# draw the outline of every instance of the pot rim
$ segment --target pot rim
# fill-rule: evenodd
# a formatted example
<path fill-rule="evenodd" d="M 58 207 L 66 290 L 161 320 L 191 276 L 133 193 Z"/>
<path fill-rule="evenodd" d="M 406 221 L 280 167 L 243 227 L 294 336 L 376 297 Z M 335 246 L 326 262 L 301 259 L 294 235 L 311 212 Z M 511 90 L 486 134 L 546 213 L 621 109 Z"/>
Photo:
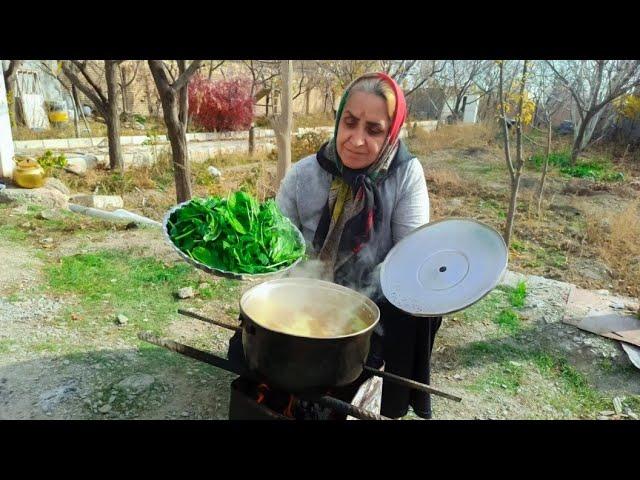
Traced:
<path fill-rule="evenodd" d="M 332 282 L 317 279 L 298 277 L 283 278 L 268 280 L 252 287 L 243 294 L 239 301 L 240 313 L 262 328 L 271 332 L 278 334 L 305 339 L 320 340 L 333 340 L 360 336 L 374 329 L 380 320 L 380 309 L 371 299 L 360 293 L 354 290 Z M 339 291 L 359 299 L 373 311 L 375 315 L 375 319 L 367 328 L 348 334 L 342 335 L 321 337 L 300 335 L 284 332 L 270 328 L 258 321 L 247 313 L 244 306 L 253 292 L 267 284 L 282 284 L 293 283 L 299 284 L 301 283 L 316 284 L 321 287 L 327 288 Z"/>

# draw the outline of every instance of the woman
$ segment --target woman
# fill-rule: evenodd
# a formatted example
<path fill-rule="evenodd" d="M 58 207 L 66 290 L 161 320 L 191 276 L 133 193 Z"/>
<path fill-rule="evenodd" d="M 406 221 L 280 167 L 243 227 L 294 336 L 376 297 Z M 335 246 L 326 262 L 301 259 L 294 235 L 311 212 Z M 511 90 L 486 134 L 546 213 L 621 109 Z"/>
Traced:
<path fill-rule="evenodd" d="M 337 111 L 334 137 L 316 153 L 295 163 L 285 177 L 275 199 L 279 207 L 301 230 L 309 246 L 309 251 L 323 265 L 325 278 L 364 293 L 377 303 L 381 311 L 381 320 L 372 337 L 368 364 L 379 368 L 384 360 L 386 371 L 427 383 L 429 379 L 429 359 L 434 336 L 441 320 L 411 317 L 393 306 L 382 295 L 379 283 L 379 267 L 392 247 L 414 229 L 429 221 L 429 199 L 423 170 L 419 160 L 411 155 L 399 137 L 407 112 L 403 93 L 394 80 L 382 73 L 371 73 L 358 78 L 346 89 Z M 430 397 L 384 381 L 381 413 L 392 418 L 404 417 L 410 404 L 416 414 L 427 418 L 431 417 Z M 230 356 L 240 347 L 236 346 L 230 348 Z"/>

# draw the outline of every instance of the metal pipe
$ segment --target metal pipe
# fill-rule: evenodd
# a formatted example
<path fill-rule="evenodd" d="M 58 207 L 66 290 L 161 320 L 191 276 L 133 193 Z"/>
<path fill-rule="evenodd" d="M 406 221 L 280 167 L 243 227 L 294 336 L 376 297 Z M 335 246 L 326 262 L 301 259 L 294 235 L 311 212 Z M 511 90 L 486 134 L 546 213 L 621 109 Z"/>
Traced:
<path fill-rule="evenodd" d="M 212 365 L 235 374 L 255 380 L 250 373 L 234 365 L 228 360 L 198 349 L 167 339 L 160 338 L 149 332 L 139 332 L 138 338 L 149 343 L 156 345 L 186 356 Z M 309 399 L 324 407 L 333 409 L 342 414 L 349 415 L 362 420 L 390 420 L 389 418 L 355 406 L 346 402 L 327 395 L 315 396 Z"/>
<path fill-rule="evenodd" d="M 395 375 L 391 373 L 382 371 L 376 369 L 365 365 L 364 370 L 372 374 L 406 387 L 413 389 L 440 396 L 459 402 L 463 399 L 462 398 L 433 388 L 425 384 L 419 382 Z"/>
<path fill-rule="evenodd" d="M 228 360 L 198 349 L 166 339 L 160 338 L 149 332 L 139 332 L 138 338 L 149 343 L 156 345 L 192 358 L 209 364 L 240 376 L 246 376 L 247 372 L 232 363 Z"/>
<path fill-rule="evenodd" d="M 202 321 L 235 331 L 240 332 L 242 331 L 242 327 L 234 325 L 229 324 L 215 320 L 207 318 L 201 315 L 191 311 L 180 309 L 178 309 L 178 313 L 182 315 L 188 316 Z"/>

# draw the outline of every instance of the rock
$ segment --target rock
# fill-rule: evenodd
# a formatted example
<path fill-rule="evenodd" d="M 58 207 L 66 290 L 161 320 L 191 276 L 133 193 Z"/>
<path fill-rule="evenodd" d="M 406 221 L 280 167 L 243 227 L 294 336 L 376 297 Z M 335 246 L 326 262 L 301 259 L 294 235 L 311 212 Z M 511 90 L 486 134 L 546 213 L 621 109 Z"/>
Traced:
<path fill-rule="evenodd" d="M 86 174 L 87 170 L 95 168 L 98 162 L 97 157 L 93 155 L 82 155 L 78 156 L 72 156 L 67 158 L 67 164 L 64 168 L 65 170 L 83 177 Z"/>
<path fill-rule="evenodd" d="M 629 409 L 627 409 L 627 412 L 626 412 L 629 417 L 635 420 L 638 420 L 638 415 L 634 413 L 634 412 Z"/>
<path fill-rule="evenodd" d="M 615 414 L 617 412 L 610 410 L 607 410 L 599 412 L 599 415 L 604 416 L 611 416 Z"/>
<path fill-rule="evenodd" d="M 46 208 L 68 208 L 68 197 L 57 190 L 43 187 L 41 188 L 28 189 L 16 188 L 7 188 L 0 191 L 0 203 L 20 203 L 40 205 Z"/>
<path fill-rule="evenodd" d="M 47 237 L 40 240 L 40 243 L 45 244 L 51 244 L 53 243 L 53 239 L 51 237 Z"/>
<path fill-rule="evenodd" d="M 20 215 L 24 215 L 28 213 L 28 206 L 26 205 L 21 205 L 13 209 L 12 210 L 12 214 Z"/>
<path fill-rule="evenodd" d="M 207 168 L 207 172 L 212 176 L 217 178 L 222 176 L 221 172 L 215 167 L 214 166 L 210 166 Z"/>
<path fill-rule="evenodd" d="M 462 207 L 463 207 L 464 203 L 463 199 L 459 198 L 451 198 L 448 203 L 450 210 L 456 210 Z"/>
<path fill-rule="evenodd" d="M 621 414 L 623 410 L 622 409 L 622 402 L 620 398 L 618 397 L 614 397 L 613 400 L 613 404 L 616 414 Z"/>
<path fill-rule="evenodd" d="M 182 417 L 188 417 L 189 415 L 189 413 L 185 411 L 184 410 L 181 414 Z"/>
<path fill-rule="evenodd" d="M 610 420 L 610 417 L 606 416 L 599 416 L 598 415 L 597 420 Z"/>
<path fill-rule="evenodd" d="M 39 405 L 42 410 L 48 413 L 59 404 L 73 396 L 77 393 L 76 381 L 71 381 L 71 382 L 44 392 L 39 396 Z"/>
<path fill-rule="evenodd" d="M 195 297 L 195 293 L 192 287 L 186 287 L 179 289 L 178 294 L 177 294 L 180 299 L 184 299 L 191 298 Z"/>
<path fill-rule="evenodd" d="M 45 180 L 45 183 L 43 188 L 54 189 L 67 196 L 71 193 L 68 187 L 60 180 L 56 178 L 50 177 Z"/>
<path fill-rule="evenodd" d="M 463 375 L 457 374 L 453 376 L 453 379 L 460 381 L 461 380 L 465 377 L 461 376 Z"/>
<path fill-rule="evenodd" d="M 152 375 L 146 374 L 134 374 L 124 379 L 117 384 L 118 388 L 122 389 L 134 394 L 138 394 L 143 392 L 151 387 L 155 381 L 155 379 Z"/>
<path fill-rule="evenodd" d="M 99 408 L 99 412 L 105 414 L 111 411 L 112 407 L 110 404 L 105 404 Z"/>
<path fill-rule="evenodd" d="M 615 301 L 610 303 L 610 307 L 614 309 L 618 309 L 621 310 L 625 309 L 625 304 L 621 302 L 617 301 Z"/>
<path fill-rule="evenodd" d="M 69 202 L 77 205 L 105 210 L 113 210 L 123 208 L 124 204 L 122 197 L 115 195 L 74 195 L 69 200 Z"/>
<path fill-rule="evenodd" d="M 116 323 L 120 325 L 125 325 L 128 323 L 128 319 L 125 315 L 121 314 L 118 314 L 116 318 Z"/>
<path fill-rule="evenodd" d="M 599 289 L 601 290 L 596 290 L 595 294 L 596 293 L 602 295 L 610 295 L 610 294 L 609 290 L 603 289 Z"/>
<path fill-rule="evenodd" d="M 59 218 L 60 216 L 57 211 L 53 210 L 44 210 L 40 212 L 36 215 L 37 220 L 38 219 L 45 220 L 54 220 Z"/>

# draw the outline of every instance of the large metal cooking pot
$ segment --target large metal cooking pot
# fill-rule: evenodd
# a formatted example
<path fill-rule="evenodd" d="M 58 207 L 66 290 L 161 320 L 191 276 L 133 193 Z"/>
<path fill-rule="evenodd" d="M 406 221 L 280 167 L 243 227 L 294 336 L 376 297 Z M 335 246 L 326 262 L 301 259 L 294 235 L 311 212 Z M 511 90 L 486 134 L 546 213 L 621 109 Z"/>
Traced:
<path fill-rule="evenodd" d="M 318 390 L 347 385 L 355 381 L 361 374 L 368 354 L 371 334 L 380 317 L 380 312 L 376 304 L 368 298 L 351 289 L 325 281 L 305 278 L 286 278 L 267 281 L 248 290 L 240 299 L 240 308 L 243 325 L 242 339 L 243 349 L 248 366 L 272 386 L 291 392 Z M 294 321 L 301 311 L 322 319 L 333 333 L 327 335 L 309 331 L 295 335 L 282 326 Z M 344 333 L 355 315 L 362 324 L 362 328 L 352 333 Z"/>

